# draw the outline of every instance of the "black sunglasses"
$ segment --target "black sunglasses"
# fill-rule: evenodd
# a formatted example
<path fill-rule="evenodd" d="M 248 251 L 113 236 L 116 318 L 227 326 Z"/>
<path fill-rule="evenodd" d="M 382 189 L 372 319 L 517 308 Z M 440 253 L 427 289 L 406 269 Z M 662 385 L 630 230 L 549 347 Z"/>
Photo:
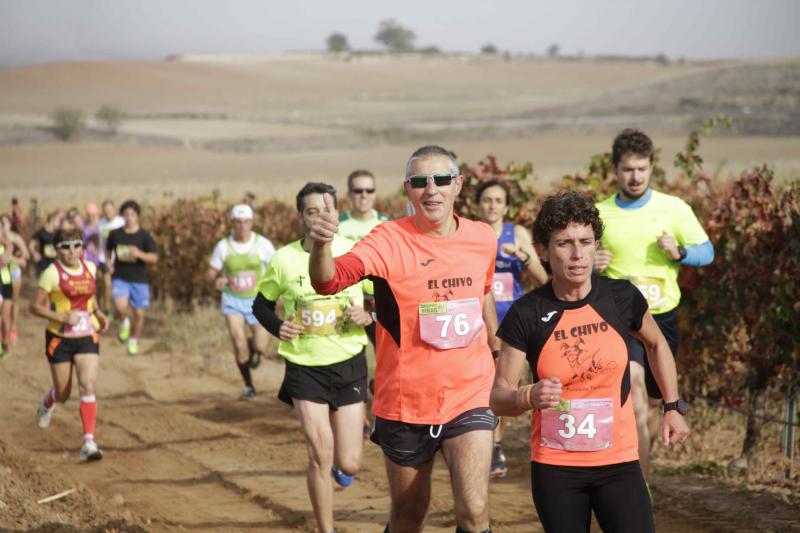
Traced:
<path fill-rule="evenodd" d="M 350 190 L 351 193 L 356 194 L 356 195 L 365 193 L 370 194 L 376 193 L 375 192 L 375 188 L 355 188 Z"/>
<path fill-rule="evenodd" d="M 411 187 L 417 189 L 425 188 L 430 180 L 433 180 L 434 184 L 438 187 L 448 186 L 457 175 L 458 174 L 434 174 L 430 175 L 423 175 L 407 176 L 405 179 L 406 182 L 410 183 Z"/>
<path fill-rule="evenodd" d="M 61 242 L 57 244 L 57 248 L 63 250 L 77 249 L 83 247 L 83 242 L 78 240 L 68 241 Z"/>

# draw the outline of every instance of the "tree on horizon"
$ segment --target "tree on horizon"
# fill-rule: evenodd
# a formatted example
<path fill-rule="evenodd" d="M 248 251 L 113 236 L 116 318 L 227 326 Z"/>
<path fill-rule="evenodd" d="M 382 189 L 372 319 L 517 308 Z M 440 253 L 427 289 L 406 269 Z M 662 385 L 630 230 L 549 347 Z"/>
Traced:
<path fill-rule="evenodd" d="M 342 52 L 350 50 L 350 46 L 348 42 L 347 38 L 343 33 L 335 32 L 328 36 L 326 40 L 327 48 L 328 52 Z"/>
<path fill-rule="evenodd" d="M 416 37 L 415 33 L 411 30 L 402 26 L 393 19 L 388 19 L 380 22 L 379 30 L 373 39 L 386 47 L 388 51 L 392 53 L 413 51 L 414 47 L 413 44 Z"/>

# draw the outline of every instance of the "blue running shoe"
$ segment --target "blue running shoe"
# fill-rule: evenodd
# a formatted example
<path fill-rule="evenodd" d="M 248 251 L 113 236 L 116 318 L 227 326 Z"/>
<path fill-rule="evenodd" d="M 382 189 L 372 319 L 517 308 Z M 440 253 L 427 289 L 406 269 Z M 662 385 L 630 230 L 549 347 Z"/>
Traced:
<path fill-rule="evenodd" d="M 356 476 L 346 474 L 340 470 L 334 465 L 332 468 L 332 476 L 335 482 L 342 488 L 348 488 L 353 482 Z"/>

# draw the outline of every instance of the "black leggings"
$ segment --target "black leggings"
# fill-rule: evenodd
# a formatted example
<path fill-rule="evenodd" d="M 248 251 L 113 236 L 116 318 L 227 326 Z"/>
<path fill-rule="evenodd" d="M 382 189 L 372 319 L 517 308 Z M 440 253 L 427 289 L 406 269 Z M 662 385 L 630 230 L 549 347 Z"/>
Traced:
<path fill-rule="evenodd" d="M 650 497 L 638 461 L 633 461 L 604 466 L 586 467 L 555 466 L 535 462 L 531 462 L 531 476 L 533 500 L 541 522 L 546 532 L 559 533 L 564 532 L 575 533 L 590 532 L 592 510 L 602 530 L 607 533 L 655 533 L 654 520 Z"/>

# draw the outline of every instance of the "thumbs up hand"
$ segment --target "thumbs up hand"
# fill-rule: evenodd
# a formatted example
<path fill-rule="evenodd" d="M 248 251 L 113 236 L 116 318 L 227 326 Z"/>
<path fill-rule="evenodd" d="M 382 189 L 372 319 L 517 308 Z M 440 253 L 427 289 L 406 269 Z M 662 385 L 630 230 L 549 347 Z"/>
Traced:
<path fill-rule="evenodd" d="M 319 213 L 310 226 L 308 235 L 315 243 L 322 244 L 331 242 L 338 231 L 339 217 L 332 197 L 328 192 L 323 195 L 325 206 L 324 210 Z"/>

